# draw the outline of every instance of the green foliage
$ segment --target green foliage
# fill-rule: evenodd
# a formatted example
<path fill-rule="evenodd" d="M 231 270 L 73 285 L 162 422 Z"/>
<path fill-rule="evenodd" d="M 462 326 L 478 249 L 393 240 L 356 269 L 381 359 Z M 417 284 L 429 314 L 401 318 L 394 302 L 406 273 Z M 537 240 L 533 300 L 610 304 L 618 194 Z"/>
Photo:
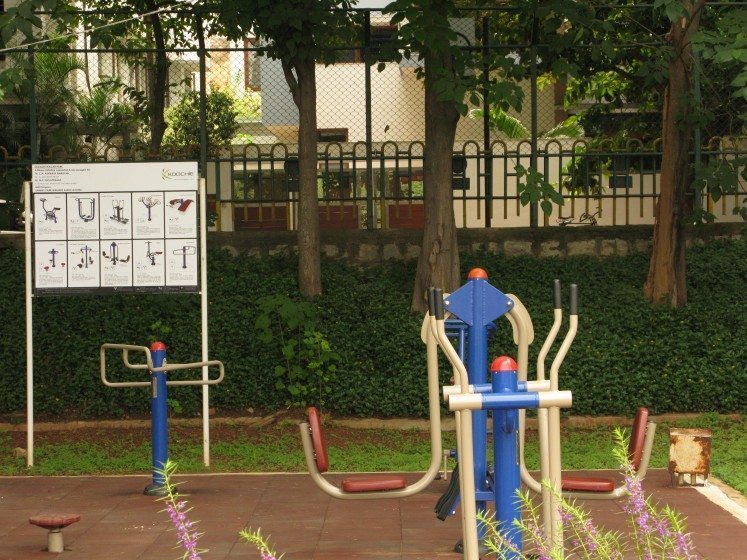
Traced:
<path fill-rule="evenodd" d="M 527 168 L 519 164 L 516 165 L 517 181 L 517 189 L 522 206 L 532 203 L 540 203 L 540 207 L 545 214 L 548 215 L 552 214 L 553 202 L 557 205 L 562 206 L 564 202 L 562 195 L 556 190 L 554 185 L 550 183 L 542 173 L 531 167 Z"/>
<path fill-rule="evenodd" d="M 668 412 L 742 411 L 746 398 L 743 370 L 747 355 L 747 301 L 743 296 L 747 272 L 747 240 L 714 242 L 688 250 L 688 306 L 675 310 L 648 304 L 641 293 L 649 258 L 645 253 L 600 260 L 585 256 L 562 258 L 509 257 L 475 252 L 461 255 L 463 273 L 478 265 L 487 271 L 492 283 L 505 293 L 517 293 L 531 314 L 537 339 L 530 348 L 530 364 L 534 364 L 540 345 L 552 322 L 551 282 L 558 277 L 565 286 L 577 281 L 580 291 L 579 332 L 560 371 L 560 387 L 574 391 L 573 414 L 632 414 L 638 406 L 648 406 L 653 414 Z M 281 294 L 316 309 L 316 328 L 340 358 L 326 363 L 338 366 L 329 393 L 322 393 L 328 411 L 349 416 L 428 416 L 425 350 L 419 336 L 422 318 L 409 310 L 415 262 L 360 269 L 335 261 L 324 261 L 322 271 L 325 294 L 308 303 L 301 299 L 293 272 L 298 267 L 294 257 L 259 258 L 211 250 L 208 261 L 210 357 L 225 362 L 226 380 L 210 390 L 211 405 L 221 412 L 283 408 L 291 394 L 275 388 L 274 366 L 287 364 L 279 342 L 261 343 L 255 323 L 264 312 L 259 306 L 260 298 Z M 103 342 L 145 344 L 156 323 L 170 326 L 168 356 L 170 363 L 200 361 L 200 299 L 192 296 L 143 294 L 34 298 L 35 396 L 38 416 L 118 417 L 149 412 L 145 390 L 106 388 L 98 379 L 98 349 Z M 0 251 L 0 318 L 0 412 L 21 411 L 25 405 L 24 257 L 21 251 L 4 249 Z M 497 333 L 490 339 L 490 356 L 516 353 L 507 321 L 499 320 Z M 180 401 L 186 415 L 200 411 L 201 391 L 192 387 L 173 387 L 169 396 Z M 307 401 L 318 395 L 318 373 L 312 373 L 308 386 Z M 453 372 L 442 362 L 441 381 L 446 383 Z M 182 371 L 169 374 L 180 379 Z"/>
<path fill-rule="evenodd" d="M 177 104 L 167 110 L 166 119 L 168 126 L 164 139 L 166 145 L 183 148 L 200 147 L 200 124 L 199 93 L 194 91 L 188 91 Z M 234 98 L 230 94 L 219 89 L 214 89 L 206 95 L 206 122 L 208 147 L 212 148 L 225 146 L 230 144 L 239 127 L 238 112 Z"/>
<path fill-rule="evenodd" d="M 80 95 L 74 99 L 73 104 L 77 113 L 77 127 L 80 135 L 91 135 L 93 148 L 96 154 L 99 142 L 108 143 L 114 136 L 124 133 L 127 129 L 135 126 L 137 121 L 133 110 L 131 106 L 116 101 L 116 96 L 122 85 L 118 79 L 108 79 L 93 86 L 89 93 Z"/>
<path fill-rule="evenodd" d="M 283 294 L 260 297 L 257 301 L 260 312 L 255 322 L 256 337 L 260 342 L 279 347 L 282 357 L 279 364 L 274 366 L 275 389 L 289 395 L 285 404 L 303 406 L 310 404 L 325 405 L 327 397 L 332 393 L 339 356 L 331 347 L 324 335 L 316 329 L 318 318 L 318 309 L 310 302 L 296 302 Z"/>

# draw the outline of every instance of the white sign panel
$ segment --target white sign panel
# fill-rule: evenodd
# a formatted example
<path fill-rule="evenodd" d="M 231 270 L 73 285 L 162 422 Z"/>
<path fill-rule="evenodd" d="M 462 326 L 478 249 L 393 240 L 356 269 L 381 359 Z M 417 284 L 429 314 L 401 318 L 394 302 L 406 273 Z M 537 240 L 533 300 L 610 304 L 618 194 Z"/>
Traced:
<path fill-rule="evenodd" d="M 34 252 L 34 288 L 37 293 L 116 291 L 198 291 L 200 276 L 198 207 L 199 179 L 196 162 L 146 162 L 140 163 L 42 164 L 32 165 Z"/>

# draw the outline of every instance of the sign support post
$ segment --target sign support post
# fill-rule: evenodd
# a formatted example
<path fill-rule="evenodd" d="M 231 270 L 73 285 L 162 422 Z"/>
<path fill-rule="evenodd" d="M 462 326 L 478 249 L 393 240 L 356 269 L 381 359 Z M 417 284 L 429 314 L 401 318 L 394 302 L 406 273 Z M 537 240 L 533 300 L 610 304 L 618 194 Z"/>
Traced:
<path fill-rule="evenodd" d="M 200 263 L 201 333 L 202 361 L 208 361 L 208 294 L 207 271 L 207 248 L 206 231 L 207 227 L 206 216 L 206 180 L 201 177 L 199 186 L 200 238 Z M 203 443 L 203 462 L 206 467 L 210 466 L 209 400 L 209 385 L 202 385 Z M 207 382 L 209 373 L 207 365 L 202 367 L 202 379 Z"/>
<path fill-rule="evenodd" d="M 24 220 L 25 242 L 25 304 L 26 326 L 26 381 L 27 437 L 27 466 L 31 468 L 34 464 L 34 422 L 33 363 L 33 315 L 32 288 L 33 284 L 32 269 L 32 219 L 30 202 L 31 198 L 31 184 L 27 180 L 24 184 Z"/>

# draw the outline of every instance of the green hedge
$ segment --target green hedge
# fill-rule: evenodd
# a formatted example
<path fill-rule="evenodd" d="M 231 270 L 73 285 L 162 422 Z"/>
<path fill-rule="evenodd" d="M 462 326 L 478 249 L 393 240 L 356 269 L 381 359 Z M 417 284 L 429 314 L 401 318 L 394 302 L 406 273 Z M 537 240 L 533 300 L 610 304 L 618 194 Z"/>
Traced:
<path fill-rule="evenodd" d="M 552 321 L 551 288 L 553 278 L 560 278 L 564 284 L 579 283 L 580 303 L 579 333 L 561 371 L 561 387 L 573 390 L 575 414 L 628 414 L 641 404 L 657 412 L 744 411 L 747 393 L 747 282 L 747 240 L 716 242 L 688 251 L 689 306 L 679 311 L 647 304 L 640 294 L 649 259 L 643 254 L 603 259 L 587 257 L 558 258 L 508 257 L 483 254 L 462 255 L 464 271 L 476 265 L 485 268 L 496 288 L 518 295 L 531 313 L 537 338 L 532 347 L 535 356 Z M 171 362 L 199 360 L 199 298 L 193 295 L 127 296 L 40 297 L 35 300 L 35 397 L 37 414 L 58 417 L 103 417 L 147 413 L 149 403 L 146 390 L 105 388 L 98 379 L 98 348 L 103 341 L 146 344 L 156 321 L 172 330 L 165 336 Z M 419 337 L 421 319 L 408 310 L 414 263 L 362 269 L 327 260 L 323 265 L 324 295 L 317 300 L 321 320 L 318 326 L 341 357 L 333 394 L 326 398 L 326 407 L 340 414 L 359 416 L 423 416 L 427 414 L 424 349 Z M 284 293 L 297 299 L 294 257 L 257 258 L 212 251 L 209 258 L 210 355 L 226 364 L 226 380 L 211 391 L 211 403 L 220 413 L 273 410 L 284 406 L 286 396 L 275 390 L 274 367 L 280 362 L 279 349 L 255 340 L 256 300 L 262 295 Z M 0 333 L 0 413 L 18 412 L 25 408 L 23 252 L 8 249 L 0 251 Z M 202 392 L 191 387 L 170 392 L 186 413 L 198 411 Z M 513 353 L 507 320 L 500 320 L 498 333 L 491 342 L 491 354 Z M 118 371 L 119 379 L 139 374 Z M 443 380 L 451 375 L 444 364 Z"/>

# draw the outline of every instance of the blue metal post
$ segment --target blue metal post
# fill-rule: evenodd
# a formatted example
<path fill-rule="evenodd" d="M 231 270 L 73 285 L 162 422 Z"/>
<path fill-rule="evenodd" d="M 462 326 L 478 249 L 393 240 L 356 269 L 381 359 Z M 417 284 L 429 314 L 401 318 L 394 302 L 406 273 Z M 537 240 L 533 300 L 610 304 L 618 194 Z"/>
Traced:
<path fill-rule="evenodd" d="M 487 325 L 494 317 L 485 318 L 486 312 L 483 295 L 487 281 L 487 275 L 480 269 L 473 269 L 468 276 L 468 284 L 472 284 L 472 321 L 468 322 L 467 367 L 470 384 L 486 384 L 488 371 L 487 336 Z M 478 494 L 489 490 L 487 480 L 487 411 L 473 411 L 473 440 L 475 489 Z M 487 511 L 487 501 L 478 499 L 476 503 L 477 511 Z M 484 537 L 484 527 L 479 526 L 479 537 Z"/>
<path fill-rule="evenodd" d="M 522 550 L 522 536 L 520 531 L 513 522 L 521 518 L 520 504 L 516 493 L 520 486 L 520 471 L 517 451 L 518 408 L 493 410 L 493 430 L 495 477 L 494 485 L 496 518 L 500 532 L 520 551 Z M 498 395 L 510 393 L 515 394 L 518 389 L 518 377 L 516 361 L 509 357 L 499 357 L 491 365 L 493 392 Z M 506 556 L 507 560 L 519 559 L 519 554 L 510 553 Z"/>
<path fill-rule="evenodd" d="M 144 493 L 148 495 L 163 495 L 165 491 L 165 481 L 163 473 L 168 457 L 167 397 L 166 373 L 162 371 L 151 372 L 151 423 L 152 445 L 152 483 L 147 486 Z M 166 358 L 166 346 L 161 342 L 153 342 L 150 348 L 154 368 L 162 367 Z"/>

